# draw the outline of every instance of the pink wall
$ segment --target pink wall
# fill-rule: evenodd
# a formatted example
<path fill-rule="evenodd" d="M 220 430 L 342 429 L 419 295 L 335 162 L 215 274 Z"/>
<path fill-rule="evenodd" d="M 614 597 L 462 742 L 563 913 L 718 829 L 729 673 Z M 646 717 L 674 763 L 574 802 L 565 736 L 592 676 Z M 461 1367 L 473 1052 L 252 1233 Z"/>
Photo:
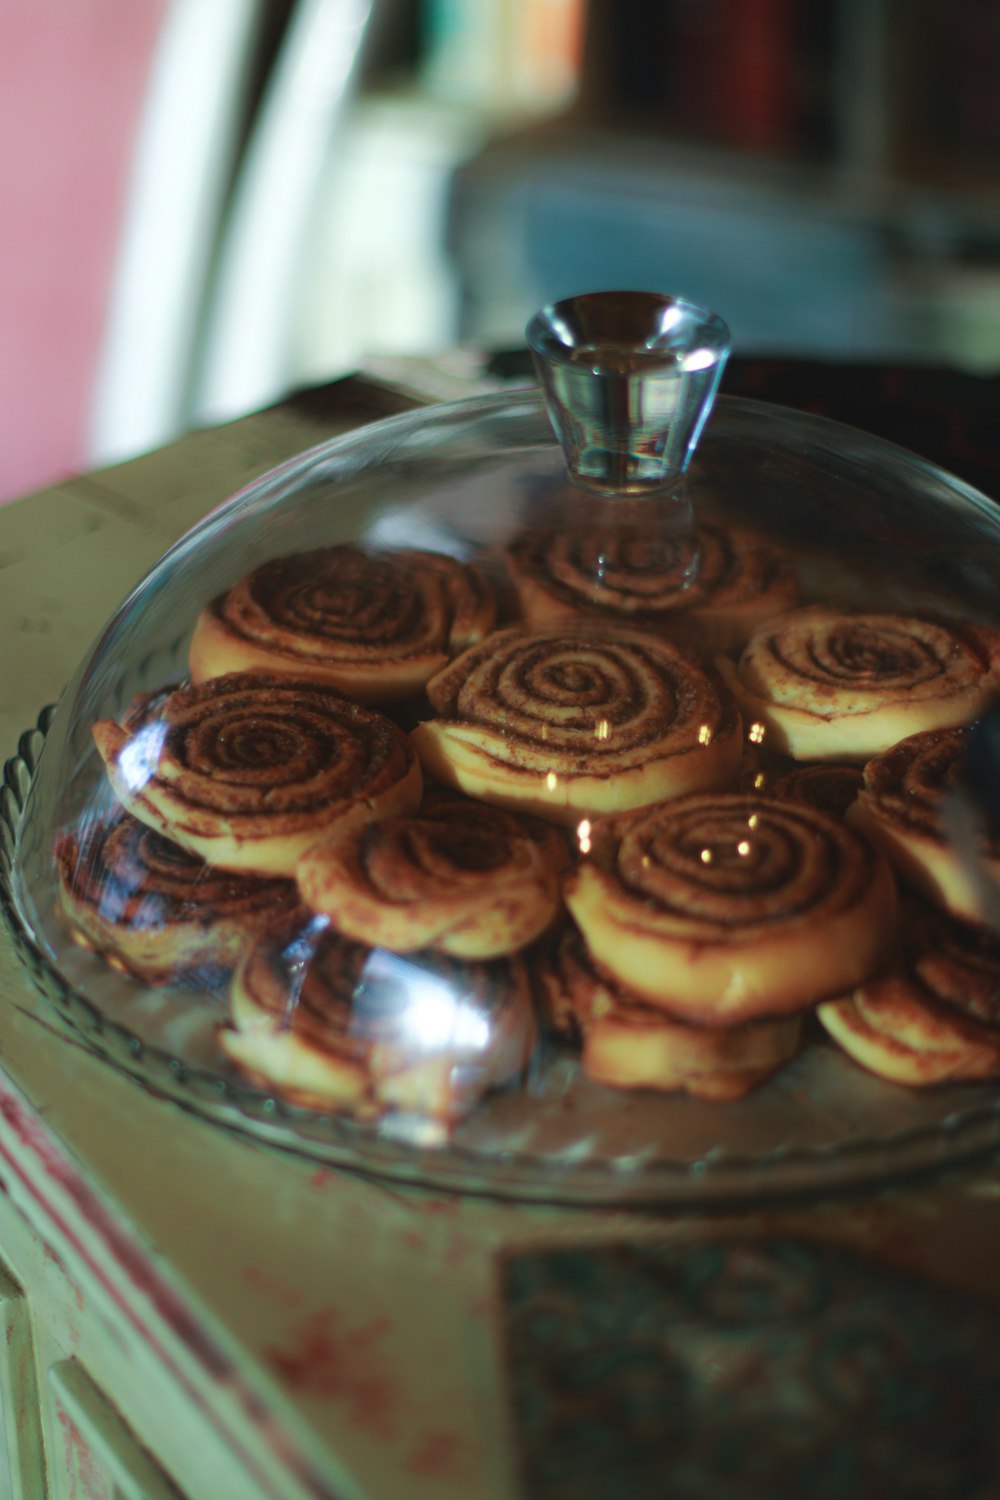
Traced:
<path fill-rule="evenodd" d="M 150 59 L 166 0 L 0 0 L 0 501 L 52 482 L 84 464 L 84 439 L 92 378 L 100 343 L 105 304 L 117 242 L 133 138 L 147 82 Z"/>

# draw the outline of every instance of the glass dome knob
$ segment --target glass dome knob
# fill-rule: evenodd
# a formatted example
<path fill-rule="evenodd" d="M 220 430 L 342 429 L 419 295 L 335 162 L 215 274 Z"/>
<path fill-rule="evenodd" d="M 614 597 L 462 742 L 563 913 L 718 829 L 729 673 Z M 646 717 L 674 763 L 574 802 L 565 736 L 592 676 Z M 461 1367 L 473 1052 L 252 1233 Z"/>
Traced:
<path fill-rule="evenodd" d="M 548 411 L 575 484 L 602 495 L 632 497 L 678 490 L 712 405 L 730 348 L 729 328 L 716 314 L 694 303 L 656 293 L 620 291 L 583 294 L 545 307 L 534 316 L 525 330 Z"/>

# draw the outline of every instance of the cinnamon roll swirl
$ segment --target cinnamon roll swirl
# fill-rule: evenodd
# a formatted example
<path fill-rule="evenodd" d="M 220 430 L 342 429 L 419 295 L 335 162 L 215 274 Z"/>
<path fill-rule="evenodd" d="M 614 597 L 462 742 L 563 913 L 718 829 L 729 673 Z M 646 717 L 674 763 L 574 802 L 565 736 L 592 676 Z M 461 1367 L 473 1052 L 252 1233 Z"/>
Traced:
<path fill-rule="evenodd" d="M 817 765 L 798 766 L 770 780 L 765 779 L 763 785 L 770 795 L 797 801 L 804 801 L 838 817 L 843 817 L 852 805 L 863 783 L 862 769 L 858 766 L 833 763 Z"/>
<path fill-rule="evenodd" d="M 985 627 L 948 624 L 900 614 L 848 614 L 823 606 L 813 606 L 780 617 L 755 631 L 735 667 L 720 660 L 720 668 L 738 700 L 748 724 L 754 724 L 767 746 L 802 760 L 864 761 L 906 736 L 923 730 L 950 727 L 971 721 L 995 693 L 1000 672 L 1000 634 Z"/>
<path fill-rule="evenodd" d="M 949 797 L 960 795 L 969 730 L 957 728 L 914 734 L 868 762 L 864 769 L 864 784 L 850 813 L 851 820 L 900 873 L 930 899 L 956 916 L 971 921 L 988 921 L 981 883 L 975 880 L 947 834 L 942 815 Z M 1000 881 L 1000 842 L 981 832 L 977 854 L 984 877 Z"/>
<path fill-rule="evenodd" d="M 817 1015 L 831 1036 L 863 1067 L 894 1082 L 920 1086 L 943 1081 L 1000 1076 L 1000 941 L 992 932 L 965 924 L 913 900 L 906 911 L 903 952 L 893 973 L 855 989 L 850 995 L 820 1004 Z"/>
<path fill-rule="evenodd" d="M 258 929 L 298 902 L 291 880 L 234 874 L 212 868 L 121 810 L 112 815 L 91 820 L 60 837 L 56 844 L 60 905 L 77 941 L 99 953 L 110 964 L 154 986 L 191 978 L 199 981 L 231 968 Z"/>
<path fill-rule="evenodd" d="M 192 679 L 197 683 L 235 671 L 283 674 L 330 683 L 358 702 L 377 705 L 399 701 L 416 691 L 457 652 L 480 640 L 495 624 L 495 599 L 490 585 L 478 569 L 446 555 L 417 550 L 371 552 L 350 543 L 276 559 L 263 565 L 212 602 L 199 617 L 188 654 Z"/>
<path fill-rule="evenodd" d="M 674 535 L 656 534 L 647 527 L 610 527 L 591 531 L 550 528 L 534 528 L 519 535 L 508 548 L 507 563 L 528 625 L 542 629 L 582 614 L 627 628 L 638 628 L 669 636 L 679 633 L 685 642 L 697 637 L 707 650 L 732 650 L 742 645 L 755 624 L 791 607 L 798 599 L 798 582 L 787 563 L 761 539 L 739 529 L 707 524 Z"/>
<path fill-rule="evenodd" d="M 291 876 L 301 855 L 326 832 L 416 809 L 421 796 L 421 770 L 404 733 L 382 714 L 350 702 L 323 683 L 233 673 L 198 686 L 187 686 L 140 704 L 125 716 L 126 728 L 111 720 L 100 721 L 92 731 L 118 800 L 133 815 L 197 857 L 224 869 Z"/>
<path fill-rule="evenodd" d="M 644 1000 L 681 1019 L 707 1026 L 732 1026 L 764 1016 L 788 1014 L 856 984 L 880 970 L 892 951 L 895 929 L 895 886 L 889 870 L 873 849 L 837 819 L 807 804 L 736 793 L 692 796 L 632 815 L 618 815 L 596 824 L 591 834 L 591 855 L 566 882 L 565 899 L 597 964 Z"/>
<path fill-rule="evenodd" d="M 566 844 L 551 826 L 530 818 L 522 818 L 445 789 L 431 788 L 416 813 L 327 838 L 305 854 L 297 869 L 298 887 L 307 906 L 326 915 L 343 935 L 400 953 L 432 948 L 461 957 L 483 959 L 509 954 L 524 948 L 548 927 L 561 906 L 560 875 L 570 859 Z"/>
<path fill-rule="evenodd" d="M 325 918 L 301 910 L 263 934 L 238 967 L 231 990 L 230 1023 L 220 1031 L 220 1043 L 229 1058 L 248 1079 L 297 1105 L 370 1117 L 390 1110 L 410 1111 L 447 1123 L 466 1114 L 485 1093 L 519 1078 L 537 1037 L 526 972 L 519 958 L 466 965 L 439 955 L 397 956 L 350 941 L 333 932 Z"/>
<path fill-rule="evenodd" d="M 635 995 L 595 967 L 577 930 L 568 923 L 541 963 L 538 976 L 544 1007 L 557 1029 L 581 1040 L 583 1070 L 597 1081 L 619 1088 L 649 1088 L 664 1091 L 680 1091 L 711 1100 L 730 1100 L 743 1096 L 796 1054 L 801 1034 L 801 1018 L 798 1014 L 731 1027 L 710 1028 L 683 1022 Z"/>
<path fill-rule="evenodd" d="M 740 721 L 727 696 L 710 677 L 668 644 L 637 632 L 613 631 L 590 635 L 566 629 L 529 632 L 514 627 L 497 633 L 463 655 L 428 684 L 428 696 L 439 717 L 418 725 L 410 737 L 429 776 L 490 803 L 529 811 L 552 821 L 570 823 L 595 814 L 644 805 L 696 789 L 726 785 L 734 776 L 742 754 Z"/>

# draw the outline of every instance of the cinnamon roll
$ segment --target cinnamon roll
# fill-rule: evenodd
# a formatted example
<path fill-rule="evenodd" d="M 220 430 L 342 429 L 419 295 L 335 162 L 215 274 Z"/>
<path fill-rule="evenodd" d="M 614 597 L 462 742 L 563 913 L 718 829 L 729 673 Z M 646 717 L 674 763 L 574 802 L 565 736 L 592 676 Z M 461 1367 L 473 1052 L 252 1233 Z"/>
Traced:
<path fill-rule="evenodd" d="M 869 1070 L 892 1081 L 912 1085 L 927 1085 L 942 1081 L 1000 1076 L 1000 941 L 991 931 L 967 925 L 914 901 L 905 915 L 904 948 L 898 967 L 891 974 L 861 986 L 847 996 L 820 1004 L 817 1014 L 827 1030 L 851 1057 Z"/>
<path fill-rule="evenodd" d="M 457 652 L 478 641 L 494 626 L 496 602 L 490 585 L 478 569 L 446 555 L 417 550 L 371 552 L 350 543 L 276 559 L 264 564 L 211 603 L 199 617 L 189 651 L 190 672 L 196 684 L 234 671 L 282 674 L 329 683 L 357 701 L 375 705 L 397 702 L 415 692 Z"/>
<path fill-rule="evenodd" d="M 301 854 L 327 832 L 416 809 L 422 785 L 419 765 L 403 732 L 379 712 L 352 703 L 323 683 L 231 673 L 199 686 L 185 686 L 132 708 L 123 727 L 111 719 L 94 725 L 93 735 L 118 799 L 134 816 L 196 856 L 225 869 L 292 876 Z"/>
<path fill-rule="evenodd" d="M 614 631 L 589 635 L 566 628 L 532 632 L 511 627 L 465 653 L 428 684 L 428 696 L 439 717 L 417 726 L 411 737 L 428 775 L 490 803 L 526 810 L 555 822 L 575 823 L 594 814 L 643 805 L 700 788 L 726 785 L 734 776 L 742 754 L 740 721 L 729 698 L 710 677 L 668 644 L 637 632 Z"/>
<path fill-rule="evenodd" d="M 969 730 L 960 727 L 912 735 L 865 765 L 863 787 L 850 813 L 851 821 L 877 846 L 902 875 L 934 902 L 968 921 L 988 921 L 989 913 L 984 902 L 982 882 L 974 877 L 949 835 L 942 817 L 949 798 L 960 795 Z M 978 846 L 974 851 L 983 877 L 994 882 L 1000 880 L 1000 842 L 982 832 L 978 836 Z"/>
<path fill-rule="evenodd" d="M 732 1026 L 761 1017 L 793 1012 L 856 984 L 880 970 L 891 953 L 895 929 L 895 885 L 888 869 L 873 849 L 841 821 L 805 803 L 735 793 L 692 796 L 635 814 L 613 816 L 593 826 L 590 856 L 566 882 L 565 899 L 597 964 L 644 1000 L 681 1019 L 707 1026 Z"/>
<path fill-rule="evenodd" d="M 796 1055 L 801 1033 L 801 1016 L 794 1015 L 714 1029 L 679 1020 L 634 994 L 595 968 L 577 930 L 568 923 L 543 959 L 538 974 L 544 1008 L 557 1029 L 581 1040 L 583 1070 L 597 1081 L 616 1087 L 680 1091 L 711 1100 L 731 1100 L 742 1096 Z"/>
<path fill-rule="evenodd" d="M 843 817 L 852 805 L 863 783 L 862 769 L 855 765 L 825 763 L 817 765 L 800 765 L 771 779 L 764 778 L 763 787 L 770 795 L 809 803 L 837 817 Z"/>
<path fill-rule="evenodd" d="M 489 1090 L 517 1080 L 534 1047 L 536 1031 L 526 972 L 519 958 L 467 965 L 436 954 L 402 957 L 350 941 L 333 932 L 325 918 L 301 910 L 263 934 L 238 967 L 231 990 L 230 1023 L 220 1031 L 220 1044 L 235 1066 L 254 1083 L 297 1105 L 369 1116 L 400 1109 L 447 1123 L 462 1116 Z"/>
<path fill-rule="evenodd" d="M 508 547 L 507 562 L 525 618 L 532 628 L 545 628 L 582 614 L 615 625 L 700 640 L 707 650 L 730 650 L 741 646 L 755 624 L 791 607 L 798 599 L 798 582 L 786 561 L 761 539 L 739 529 L 707 524 L 674 535 L 658 534 L 647 526 L 623 526 L 586 530 L 536 528 L 524 532 Z"/>
<path fill-rule="evenodd" d="M 298 887 L 307 906 L 328 916 L 338 932 L 401 954 L 427 947 L 462 957 L 483 959 L 509 954 L 525 947 L 547 928 L 561 906 L 560 876 L 569 859 L 568 848 L 552 826 L 477 802 L 452 791 L 432 787 L 417 812 L 325 839 L 305 854 L 297 869 Z"/>
<path fill-rule="evenodd" d="M 120 809 L 114 815 L 92 819 L 59 838 L 56 849 L 61 909 L 78 942 L 98 952 L 112 966 L 128 972 L 150 985 L 163 985 L 188 978 L 205 979 L 232 967 L 258 929 L 298 902 L 294 884 L 287 879 L 240 875 L 213 869 Z"/>
<path fill-rule="evenodd" d="M 920 731 L 955 726 L 972 720 L 995 692 L 1000 674 L 1000 634 L 985 627 L 950 624 L 899 614 L 847 614 L 824 605 L 794 611 L 761 627 L 751 637 L 736 666 L 720 660 L 720 669 L 731 687 L 754 734 L 769 747 L 801 760 L 864 761 L 907 735 Z"/>

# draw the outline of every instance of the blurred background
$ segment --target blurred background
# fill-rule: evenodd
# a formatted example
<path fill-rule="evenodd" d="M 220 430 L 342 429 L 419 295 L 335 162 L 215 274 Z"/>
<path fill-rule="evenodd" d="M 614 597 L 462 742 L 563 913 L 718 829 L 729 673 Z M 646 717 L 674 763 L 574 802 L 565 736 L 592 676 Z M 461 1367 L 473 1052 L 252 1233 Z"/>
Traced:
<path fill-rule="evenodd" d="M 588 0 L 0 0 L 0 501 L 160 444 L 193 425 L 240 416 L 294 389 L 399 355 L 435 359 L 446 351 L 515 348 L 535 307 L 575 292 L 609 286 L 673 291 L 710 304 L 730 322 L 737 352 L 913 362 L 992 373 L 1000 364 L 1000 6 L 992 0 Z"/>

